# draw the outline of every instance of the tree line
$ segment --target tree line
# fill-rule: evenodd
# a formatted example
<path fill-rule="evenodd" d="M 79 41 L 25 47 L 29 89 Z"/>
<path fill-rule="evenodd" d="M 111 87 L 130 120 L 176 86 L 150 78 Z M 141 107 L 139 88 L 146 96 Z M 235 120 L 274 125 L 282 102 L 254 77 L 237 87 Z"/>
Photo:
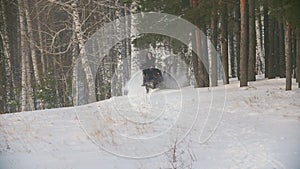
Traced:
<path fill-rule="evenodd" d="M 187 65 L 186 73 L 192 73 L 195 87 L 218 86 L 218 77 L 222 76 L 223 84 L 229 84 L 229 78 L 236 77 L 240 80 L 240 87 L 247 86 L 249 81 L 255 81 L 256 74 L 264 74 L 266 78 L 286 78 L 286 90 L 291 90 L 293 77 L 300 83 L 300 10 L 300 2 L 296 0 L 110 0 L 73 0 L 69 1 L 61 0 L 0 0 L 0 103 L 0 113 L 12 112 L 60 107 L 72 106 L 78 102 L 78 97 L 73 97 L 72 92 L 80 92 L 80 90 L 95 90 L 97 100 L 107 99 L 114 95 L 122 95 L 122 89 L 130 78 L 132 69 L 140 61 L 132 57 L 133 49 L 143 50 L 151 48 L 157 51 L 161 46 L 169 50 L 169 54 L 175 56 L 167 62 L 177 63 L 175 55 Z M 151 12 L 151 11 L 171 14 L 186 19 L 201 29 L 220 54 L 221 63 L 214 57 L 209 58 L 209 63 L 205 63 L 196 56 L 202 53 L 190 53 L 187 45 L 182 45 L 179 41 L 166 36 L 151 34 L 125 39 L 114 46 L 97 67 L 97 77 L 91 77 L 91 71 L 86 54 L 85 43 L 89 37 L 105 24 L 121 17 L 140 12 Z M 88 89 L 72 89 L 72 82 L 76 82 L 76 75 L 72 69 L 79 55 L 80 57 Z M 191 32 L 195 40 L 193 44 L 197 50 L 208 47 L 206 43 L 196 43 L 203 37 L 197 32 Z M 131 29 L 132 25 L 131 20 L 125 20 L 125 25 Z M 112 79 L 116 79 L 117 83 L 111 84 Z M 205 69 L 203 65 L 209 65 L 209 69 Z M 181 71 L 173 67 L 174 71 Z"/>

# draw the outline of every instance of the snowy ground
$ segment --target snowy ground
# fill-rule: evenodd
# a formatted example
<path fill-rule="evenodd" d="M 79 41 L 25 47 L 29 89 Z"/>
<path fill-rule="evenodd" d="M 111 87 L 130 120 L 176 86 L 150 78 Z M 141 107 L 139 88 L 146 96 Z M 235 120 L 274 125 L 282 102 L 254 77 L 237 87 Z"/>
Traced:
<path fill-rule="evenodd" d="M 296 82 L 292 91 L 284 91 L 285 79 L 275 79 L 271 80 L 259 80 L 244 88 L 239 88 L 239 83 L 233 80 L 230 85 L 207 89 L 195 89 L 191 87 L 187 87 L 180 90 L 158 90 L 146 95 L 144 88 L 139 88 L 125 97 L 115 97 L 109 100 L 78 107 L 0 115 L 0 169 L 146 169 L 187 168 L 204 169 L 247 168 L 272 169 L 277 168 L 300 169 L 300 90 L 296 88 Z"/>

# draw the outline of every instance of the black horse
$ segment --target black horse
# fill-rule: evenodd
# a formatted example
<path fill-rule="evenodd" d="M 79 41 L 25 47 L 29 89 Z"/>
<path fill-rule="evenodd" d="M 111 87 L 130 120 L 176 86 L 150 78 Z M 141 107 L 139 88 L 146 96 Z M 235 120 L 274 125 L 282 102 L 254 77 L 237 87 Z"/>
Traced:
<path fill-rule="evenodd" d="M 160 87 L 160 85 L 163 80 L 162 72 L 159 69 L 155 68 L 150 68 L 148 69 L 144 69 L 143 72 L 143 85 L 141 86 L 145 86 L 146 90 L 147 94 L 148 93 L 150 88 L 153 89 L 158 88 L 156 87 Z"/>

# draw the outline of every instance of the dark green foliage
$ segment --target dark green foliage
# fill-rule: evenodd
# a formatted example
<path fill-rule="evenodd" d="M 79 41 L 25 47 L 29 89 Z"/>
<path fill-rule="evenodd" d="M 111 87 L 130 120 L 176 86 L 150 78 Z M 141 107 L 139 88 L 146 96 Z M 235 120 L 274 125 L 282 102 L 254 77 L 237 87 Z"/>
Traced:
<path fill-rule="evenodd" d="M 57 107 L 57 103 L 55 102 L 57 102 L 56 93 L 54 89 L 50 88 L 46 87 L 48 86 L 44 86 L 40 88 L 35 92 L 34 97 L 35 100 L 44 104 L 45 106 L 44 108 L 50 109 L 51 108 L 55 108 Z"/>
<path fill-rule="evenodd" d="M 49 109 L 58 107 L 57 102 L 58 100 L 56 92 L 55 85 L 57 82 L 53 75 L 53 73 L 49 72 L 43 79 L 43 84 L 40 86 L 36 86 L 34 87 L 36 91 L 34 92 L 33 97 L 36 102 L 38 102 L 43 109 L 45 108 Z"/>
<path fill-rule="evenodd" d="M 179 16 L 180 15 L 184 14 L 184 13 L 190 6 L 189 0 L 142 0 L 140 3 L 142 13 L 143 12 L 162 12 Z"/>
<path fill-rule="evenodd" d="M 167 36 L 158 34 L 152 34 L 148 33 L 150 34 L 143 34 L 141 35 L 137 38 L 133 40 L 133 43 L 136 48 L 143 49 L 148 49 L 150 44 L 152 46 L 155 48 L 158 43 L 162 43 L 163 46 L 159 46 L 162 47 L 170 47 L 173 51 L 175 53 L 180 53 L 183 49 L 181 48 L 185 45 L 183 43 L 176 39 L 171 38 Z"/>
<path fill-rule="evenodd" d="M 145 49 L 149 48 L 149 45 L 155 46 L 157 42 L 161 42 L 164 41 L 164 37 L 163 35 L 153 34 L 141 34 L 138 38 L 134 39 L 133 42 L 134 46 L 140 49 Z"/>
<path fill-rule="evenodd" d="M 170 14 L 178 16 L 185 16 L 188 9 L 189 11 L 190 9 L 190 4 L 189 0 L 145 0 L 140 2 L 140 10 L 143 12 L 161 12 Z M 149 48 L 149 45 L 152 45 L 154 48 L 158 42 L 162 42 L 164 43 L 169 41 L 169 37 L 163 36 L 164 35 L 150 34 L 143 34 L 136 38 L 133 42 L 135 46 L 136 47 L 140 49 L 145 49 Z M 172 40 L 170 45 L 173 47 L 174 52 L 176 51 L 180 51 L 182 50 L 177 47 L 179 46 L 183 46 L 176 40 Z M 191 15 L 196 13 L 197 12 L 192 12 Z"/>
<path fill-rule="evenodd" d="M 283 22 L 286 21 L 287 21 L 294 27 L 300 28 L 300 1 L 298 0 L 268 0 L 269 7 L 270 11 L 270 15 L 271 15 L 275 16 L 278 20 Z"/>

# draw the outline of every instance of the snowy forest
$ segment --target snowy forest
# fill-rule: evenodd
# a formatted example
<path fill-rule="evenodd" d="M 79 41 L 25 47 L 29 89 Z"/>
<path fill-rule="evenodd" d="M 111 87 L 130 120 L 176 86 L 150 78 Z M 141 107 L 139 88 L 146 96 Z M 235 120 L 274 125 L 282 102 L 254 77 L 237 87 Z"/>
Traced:
<path fill-rule="evenodd" d="M 76 99 L 72 94 L 72 83 L 74 76 L 74 65 L 79 54 L 84 55 L 85 42 L 99 29 L 106 24 L 121 17 L 143 12 L 153 12 L 168 13 L 187 20 L 198 27 L 207 37 L 215 47 L 221 60 L 211 59 L 209 71 L 205 70 L 203 64 L 188 47 L 177 40 L 166 36 L 151 34 L 143 35 L 122 40 L 111 49 L 108 55 L 104 56 L 97 68 L 97 75 L 95 79 L 90 77 L 89 65 L 84 64 L 84 72 L 86 73 L 87 83 L 95 83 L 94 89 L 97 101 L 112 98 L 112 87 L 117 87 L 117 95 L 124 95 L 123 89 L 130 78 L 133 70 L 139 70 L 139 63 L 148 50 L 155 55 L 158 68 L 171 72 L 186 75 L 188 83 L 196 88 L 213 87 L 218 85 L 218 80 L 223 79 L 222 84 L 229 84 L 229 78 L 238 78 L 240 82 L 240 87 L 247 86 L 249 81 L 255 81 L 256 75 L 262 75 L 267 79 L 286 78 L 286 90 L 292 90 L 292 80 L 295 79 L 300 84 L 300 1 L 296 0 L 161 0 L 0 0 L 0 94 L 0 113 L 6 113 L 63 107 L 76 106 Z M 129 30 L 134 29 L 134 21 L 129 19 L 125 21 Z M 112 84 L 112 77 L 117 77 L 116 83 Z M 180 62 L 184 62 L 187 67 L 180 67 Z M 200 48 L 201 44 L 195 42 L 196 48 Z M 195 34 L 194 38 L 199 39 L 199 34 Z"/>

